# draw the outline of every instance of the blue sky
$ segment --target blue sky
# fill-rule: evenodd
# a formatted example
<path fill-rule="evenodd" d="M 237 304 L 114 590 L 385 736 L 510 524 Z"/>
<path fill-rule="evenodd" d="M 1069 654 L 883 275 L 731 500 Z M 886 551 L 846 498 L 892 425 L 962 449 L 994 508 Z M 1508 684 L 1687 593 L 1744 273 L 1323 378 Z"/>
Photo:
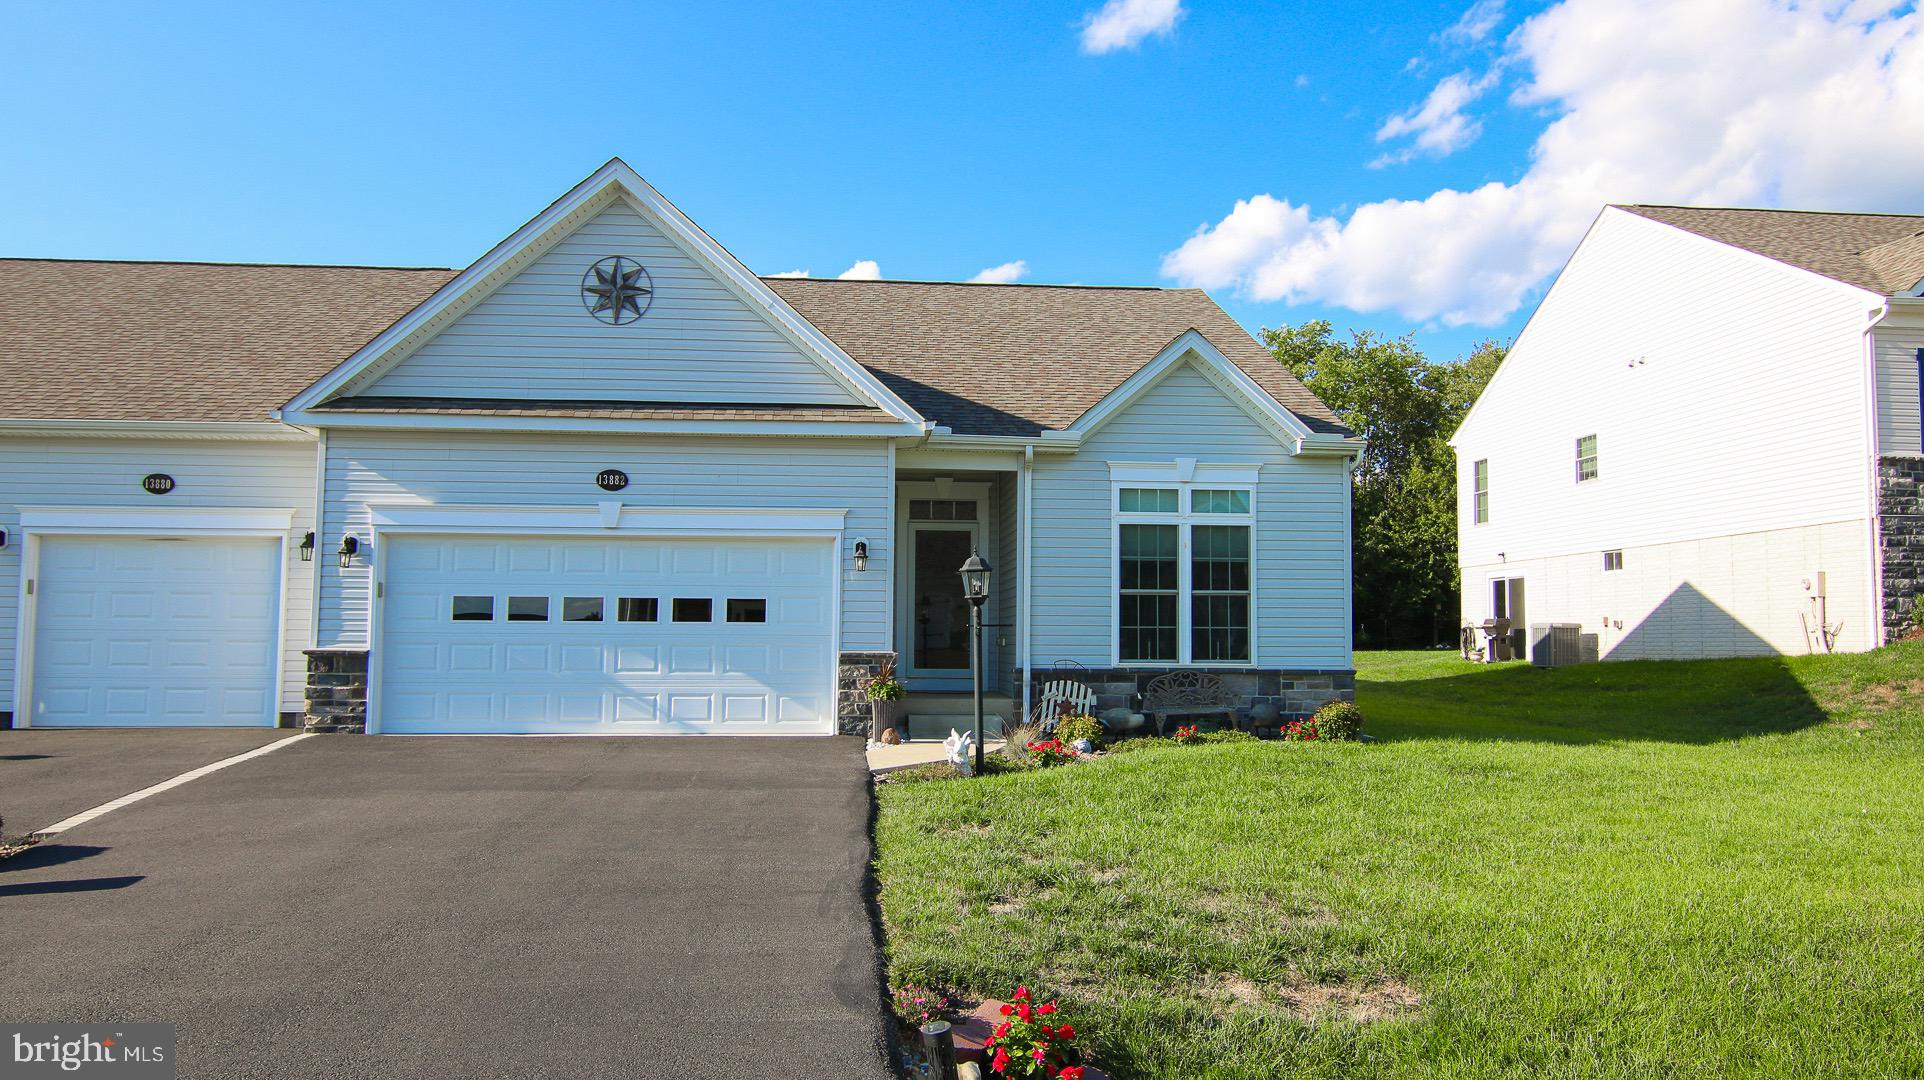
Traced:
<path fill-rule="evenodd" d="M 1436 356 L 1456 356 L 1483 336 L 1509 337 L 1602 199 L 1877 202 L 1873 209 L 1917 209 L 1921 171 L 1906 157 L 1863 180 L 1772 167 L 1747 190 L 1708 167 L 1640 174 L 1626 160 L 1686 158 L 1724 123 L 1710 101 L 1686 130 L 1665 116 L 1624 134 L 1587 168 L 1547 140 L 1554 124 L 1603 123 L 1632 84 L 1688 65 L 1621 71 L 1587 62 L 1579 45 L 1645 34 L 1596 0 L 1532 7 L 1495 0 L 1351 5 L 1118 0 L 1109 14 L 1154 24 L 1134 41 L 1097 53 L 1086 40 L 1100 3 L 867 4 L 12 4 L 0 16 L 10 64 L 0 103 L 0 255 L 463 266 L 609 156 L 621 155 L 756 271 L 833 275 L 871 259 L 885 277 L 958 278 L 1021 259 L 1025 281 L 1205 285 L 1250 328 L 1317 317 L 1394 334 L 1412 330 Z M 1808 62 L 1900 86 L 1914 69 L 1915 12 L 1872 5 L 1870 14 L 1820 15 L 1838 40 Z M 1809 18 L 1762 0 L 1694 0 L 1712 25 L 1771 17 Z M 1542 172 L 1560 160 L 1569 173 L 1623 172 L 1617 189 L 1575 192 Z"/>

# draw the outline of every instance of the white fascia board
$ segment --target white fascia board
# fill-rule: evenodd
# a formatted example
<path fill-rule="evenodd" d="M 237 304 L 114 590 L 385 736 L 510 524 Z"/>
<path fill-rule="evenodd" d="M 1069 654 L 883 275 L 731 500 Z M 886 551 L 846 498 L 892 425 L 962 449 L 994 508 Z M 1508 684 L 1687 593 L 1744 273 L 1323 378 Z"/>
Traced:
<path fill-rule="evenodd" d="M 669 231 L 697 259 L 744 300 L 765 311 L 777 329 L 849 389 L 904 422 L 921 422 L 920 415 L 772 292 L 770 288 L 655 190 L 618 157 L 608 162 L 449 281 L 434 294 L 292 400 L 282 410 L 287 422 L 338 426 L 332 417 L 312 415 L 311 409 L 375 367 L 400 358 L 425 338 L 422 333 L 463 313 L 488 292 L 496 276 L 532 260 L 557 242 L 574 216 L 621 197 Z"/>
<path fill-rule="evenodd" d="M 1924 298 L 1910 297 L 1893 297 L 1885 300 L 1878 318 L 1874 319 L 1875 325 L 1880 327 L 1913 329 L 1924 328 Z"/>
<path fill-rule="evenodd" d="M 288 425 L 270 422 L 216 422 L 0 418 L 0 436 L 27 436 L 51 438 L 178 439 L 232 441 L 313 441 L 313 434 Z"/>
<path fill-rule="evenodd" d="M 657 507 L 628 505 L 607 499 L 594 504 L 574 506 L 479 506 L 406 503 L 368 503 L 369 522 L 377 532 L 524 534 L 607 534 L 707 536 L 824 536 L 838 534 L 844 527 L 847 510 L 830 508 Z"/>
<path fill-rule="evenodd" d="M 153 507 L 83 507 L 23 506 L 19 508 L 21 530 L 29 532 L 148 535 L 253 534 L 284 534 L 292 528 L 293 508 Z"/>
<path fill-rule="evenodd" d="M 1073 452 L 1081 443 L 1081 434 L 1066 432 L 1046 431 L 1035 437 L 956 434 L 939 429 L 927 441 L 931 447 L 1021 453 L 1025 447 L 1033 446 L 1040 452 Z"/>
<path fill-rule="evenodd" d="M 1201 462 L 1190 459 L 1169 462 L 1107 461 L 1112 484 L 1146 483 L 1153 484 L 1186 483 L 1200 485 L 1253 486 L 1259 482 L 1261 462 Z"/>
<path fill-rule="evenodd" d="M 1184 361 L 1195 362 L 1200 370 L 1268 428 L 1292 454 L 1299 453 L 1312 431 L 1224 356 L 1207 338 L 1193 328 L 1178 336 L 1155 357 L 1076 420 L 1066 431 L 1084 439 L 1153 387 Z"/>
<path fill-rule="evenodd" d="M 570 432 L 574 433 L 702 435 L 781 438 L 892 438 L 919 437 L 925 433 L 925 425 L 918 423 L 872 423 L 831 421 L 801 422 L 745 420 L 714 421 L 700 420 L 653 420 L 551 416 L 503 416 L 451 414 L 331 413 L 310 413 L 308 422 L 331 429 L 480 430 L 503 432 Z M 513 407 L 513 400 L 506 399 L 502 407 Z"/>

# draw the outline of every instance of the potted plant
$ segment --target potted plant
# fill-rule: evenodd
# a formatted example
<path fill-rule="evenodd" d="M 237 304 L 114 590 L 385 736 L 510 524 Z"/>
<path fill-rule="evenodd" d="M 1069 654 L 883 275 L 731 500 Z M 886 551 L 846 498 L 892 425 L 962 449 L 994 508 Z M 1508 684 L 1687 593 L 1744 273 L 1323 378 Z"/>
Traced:
<path fill-rule="evenodd" d="M 885 733 L 896 728 L 901 720 L 902 703 L 906 696 L 906 688 L 896 679 L 894 658 L 887 658 L 880 663 L 875 674 L 865 685 L 863 692 L 872 705 L 871 742 L 883 743 Z"/>

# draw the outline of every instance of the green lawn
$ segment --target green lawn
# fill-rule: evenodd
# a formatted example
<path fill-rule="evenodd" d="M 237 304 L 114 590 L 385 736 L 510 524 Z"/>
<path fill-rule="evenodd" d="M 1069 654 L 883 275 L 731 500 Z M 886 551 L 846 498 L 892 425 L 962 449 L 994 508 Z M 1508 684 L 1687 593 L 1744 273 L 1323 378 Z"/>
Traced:
<path fill-rule="evenodd" d="M 1051 770 L 881 787 L 877 858 L 892 977 L 934 981 L 971 996 L 1003 995 L 1021 980 L 1064 998 L 1102 1063 L 1120 1078 L 1332 1076 L 1924 1076 L 1924 643 L 1862 656 L 1596 665 L 1552 671 L 1467 665 L 1448 653 L 1359 654 L 1359 700 L 1379 741 L 1366 746 L 1260 743 L 1147 750 Z"/>

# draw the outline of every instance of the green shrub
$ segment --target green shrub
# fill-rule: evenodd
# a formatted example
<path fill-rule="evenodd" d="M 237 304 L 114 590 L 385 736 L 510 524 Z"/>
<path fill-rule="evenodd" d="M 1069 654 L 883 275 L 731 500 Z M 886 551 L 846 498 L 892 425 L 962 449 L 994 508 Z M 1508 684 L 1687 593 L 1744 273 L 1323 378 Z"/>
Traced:
<path fill-rule="evenodd" d="M 1329 702 L 1317 710 L 1313 717 L 1318 735 L 1321 739 L 1350 741 L 1359 739 L 1363 733 L 1364 719 L 1362 711 L 1353 702 L 1338 700 Z"/>
<path fill-rule="evenodd" d="M 1256 736 L 1246 732 L 1228 729 L 1200 733 L 1194 741 L 1205 745 L 1254 741 Z"/>
<path fill-rule="evenodd" d="M 1093 745 L 1100 747 L 1105 732 L 1101 722 L 1093 716 L 1072 714 L 1062 717 L 1058 722 L 1054 736 L 1066 744 L 1072 744 L 1081 739 L 1086 739 Z"/>
<path fill-rule="evenodd" d="M 1106 752 L 1112 754 L 1128 753 L 1177 746 L 1173 739 L 1155 736 L 1143 736 L 1118 740 L 1106 748 Z"/>

